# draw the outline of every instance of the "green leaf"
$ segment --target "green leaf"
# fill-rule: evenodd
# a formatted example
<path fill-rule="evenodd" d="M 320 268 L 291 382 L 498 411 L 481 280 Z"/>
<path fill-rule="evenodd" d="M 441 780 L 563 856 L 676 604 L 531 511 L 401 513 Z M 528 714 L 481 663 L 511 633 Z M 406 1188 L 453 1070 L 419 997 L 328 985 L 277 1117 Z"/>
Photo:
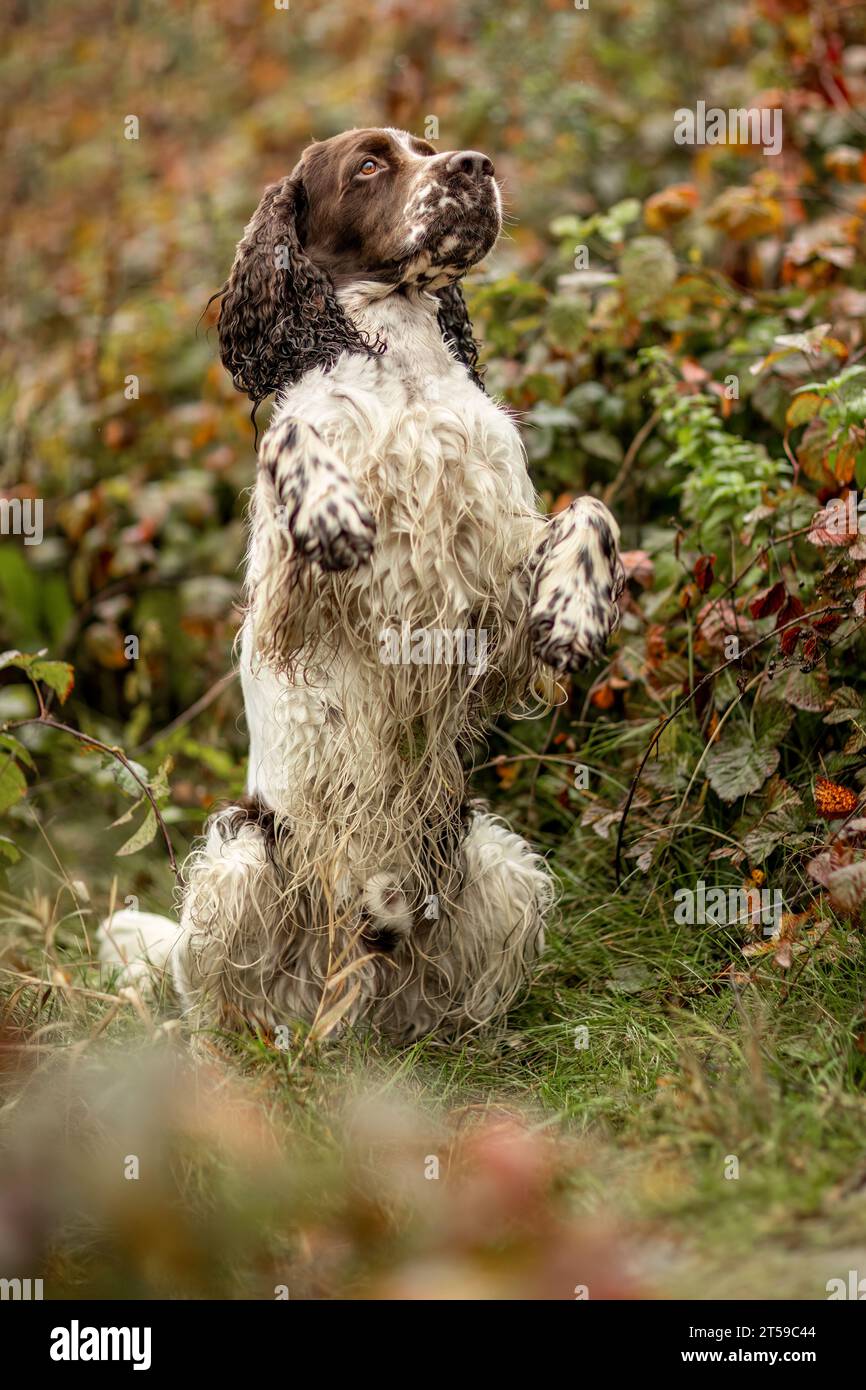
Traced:
<path fill-rule="evenodd" d="M 165 798 L 169 795 L 169 788 L 168 777 L 174 765 L 174 759 L 169 755 L 150 779 L 149 785 L 152 795 L 158 802 Z"/>
<path fill-rule="evenodd" d="M 45 682 L 59 697 L 63 704 L 74 686 L 74 669 L 69 663 L 45 659 L 39 654 L 29 654 L 13 649 L 0 653 L 0 670 L 11 666 L 23 670 L 31 679 Z"/>
<path fill-rule="evenodd" d="M 795 396 L 786 412 L 786 425 L 792 429 L 808 422 L 818 414 L 824 403 L 823 398 L 816 393 L 809 393 Z"/>
<path fill-rule="evenodd" d="M 712 747 L 706 761 L 707 776 L 714 791 L 725 803 L 753 793 L 761 787 L 770 775 L 777 771 L 780 760 L 779 746 L 793 719 L 793 712 L 775 700 L 759 702 L 755 709 L 756 735 L 744 724 L 732 732 L 725 731 L 720 742 Z"/>
<path fill-rule="evenodd" d="M 0 855 L 9 862 L 14 863 L 19 861 L 21 857 L 21 852 L 18 847 L 12 840 L 5 836 L 0 836 Z"/>
<path fill-rule="evenodd" d="M 57 694 L 61 703 L 65 702 L 74 685 L 74 671 L 72 666 L 66 662 L 51 660 L 35 660 L 28 667 L 28 673 L 32 678 L 43 682 Z"/>
<path fill-rule="evenodd" d="M 586 300 L 581 297 L 559 295 L 553 297 L 549 303 L 546 315 L 546 330 L 549 341 L 561 352 L 577 352 L 585 337 L 588 325 L 590 308 Z"/>
<path fill-rule="evenodd" d="M 152 842 L 157 832 L 158 824 L 152 805 L 148 802 L 146 815 L 136 831 L 116 852 L 116 856 L 127 856 L 135 853 Z"/>
<path fill-rule="evenodd" d="M 863 700 L 853 688 L 847 686 L 843 686 L 836 689 L 832 696 L 830 707 L 824 717 L 824 724 L 836 724 L 846 722 L 855 722 L 863 718 Z"/>
<path fill-rule="evenodd" d="M 131 773 L 134 772 L 144 785 L 149 785 L 149 773 L 145 767 L 131 759 L 127 759 L 129 765 L 129 769 L 115 758 L 106 759 L 106 765 L 117 784 L 126 795 L 133 797 L 137 800 L 141 798 L 142 786 Z"/>
<path fill-rule="evenodd" d="M 642 210 L 641 202 L 635 198 L 628 198 L 619 202 L 598 217 L 597 223 L 599 234 L 608 242 L 622 241 L 625 227 L 634 222 L 640 217 Z"/>
<path fill-rule="evenodd" d="M 639 316 L 654 308 L 672 288 L 677 278 L 677 267 L 675 255 L 667 243 L 659 237 L 639 237 L 629 244 L 620 261 L 626 305 L 632 314 Z"/>
<path fill-rule="evenodd" d="M 774 776 L 767 784 L 762 812 L 745 831 L 739 825 L 734 829 L 750 862 L 762 863 L 780 843 L 786 842 L 801 828 L 802 812 L 802 800 L 798 792 L 780 777 Z"/>
<path fill-rule="evenodd" d="M 5 811 L 23 797 L 26 791 L 26 781 L 23 773 L 11 756 L 7 756 L 5 761 L 0 762 L 0 812 Z"/>
<path fill-rule="evenodd" d="M 22 667 L 32 659 L 14 648 L 0 653 L 0 670 L 5 669 L 10 666 L 15 666 Z"/>
<path fill-rule="evenodd" d="M 734 739 L 727 739 L 711 750 L 706 762 L 707 776 L 714 791 L 724 802 L 731 802 L 758 790 L 779 765 L 780 754 L 777 748 L 752 742 L 751 737 L 747 734 Z"/>
<path fill-rule="evenodd" d="M 586 452 L 593 456 L 614 464 L 619 464 L 622 460 L 624 452 L 620 441 L 608 431 L 594 430 L 580 436 L 579 443 Z"/>
<path fill-rule="evenodd" d="M 34 761 L 29 751 L 18 739 L 7 733 L 1 733 L 0 738 L 0 750 L 5 749 L 11 756 L 31 770 L 36 770 Z"/>

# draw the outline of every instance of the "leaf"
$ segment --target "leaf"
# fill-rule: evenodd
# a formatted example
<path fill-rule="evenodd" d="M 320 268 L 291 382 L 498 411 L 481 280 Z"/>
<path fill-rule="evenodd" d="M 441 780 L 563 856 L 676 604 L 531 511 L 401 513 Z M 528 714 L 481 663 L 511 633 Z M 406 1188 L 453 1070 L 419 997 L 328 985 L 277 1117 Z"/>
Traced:
<path fill-rule="evenodd" d="M 168 777 L 174 766 L 174 757 L 168 756 L 149 780 L 149 788 L 154 798 L 160 802 L 169 795 L 169 788 Z"/>
<path fill-rule="evenodd" d="M 145 786 L 149 786 L 149 773 L 145 767 L 131 759 L 127 759 L 129 768 L 115 758 L 111 757 L 105 764 L 117 784 L 126 795 L 133 797 L 138 801 L 142 794 L 142 786 L 132 774 L 133 771 Z"/>
<path fill-rule="evenodd" d="M 859 721 L 863 716 L 863 703 L 861 698 L 853 688 L 847 686 L 843 686 L 836 689 L 832 696 L 830 707 L 824 717 L 824 724 L 834 724 Z"/>
<path fill-rule="evenodd" d="M 615 969 L 612 977 L 607 980 L 607 988 L 616 993 L 636 994 L 641 992 L 649 987 L 654 983 L 655 977 L 648 967 L 639 961 L 622 965 Z"/>
<path fill-rule="evenodd" d="M 594 430 L 581 435 L 579 441 L 581 446 L 591 455 L 618 465 L 623 459 L 623 449 L 619 440 L 613 435 L 606 431 Z"/>
<path fill-rule="evenodd" d="M 794 717 L 790 708 L 773 696 L 767 696 L 758 701 L 755 707 L 755 719 L 756 735 L 759 742 L 769 742 L 775 744 L 782 741 L 790 728 Z"/>
<path fill-rule="evenodd" d="M 754 619 L 761 619 L 777 612 L 782 606 L 786 597 L 786 587 L 782 581 L 778 581 L 768 588 L 758 593 L 749 605 L 749 611 Z"/>
<path fill-rule="evenodd" d="M 5 811 L 23 797 L 26 791 L 26 781 L 24 775 L 13 757 L 7 756 L 5 760 L 0 763 L 0 812 Z"/>
<path fill-rule="evenodd" d="M 832 905 L 841 913 L 848 915 L 858 915 L 866 898 L 866 860 L 860 860 L 852 864 L 846 865 L 829 874 L 827 881 L 827 887 Z"/>
<path fill-rule="evenodd" d="M 74 669 L 69 663 L 50 660 L 36 660 L 28 667 L 28 673 L 33 679 L 41 681 L 47 685 L 57 694 L 61 704 L 65 702 L 74 686 Z"/>
<path fill-rule="evenodd" d="M 757 736 L 753 736 L 749 727 L 741 726 L 734 732 L 726 731 L 720 742 L 713 746 L 707 756 L 706 764 L 707 776 L 711 786 L 722 801 L 731 802 L 758 790 L 770 775 L 776 772 L 780 761 L 779 743 L 789 728 L 793 717 L 791 712 L 776 700 L 763 702 L 756 707 Z"/>
<path fill-rule="evenodd" d="M 643 588 L 651 587 L 654 575 L 654 563 L 652 558 L 646 550 L 622 551 L 620 557 L 627 580 L 634 580 Z"/>
<path fill-rule="evenodd" d="M 545 320 L 547 337 L 554 347 L 563 352 L 572 353 L 577 352 L 581 346 L 586 335 L 589 322 L 590 308 L 589 300 L 584 296 L 577 296 L 560 294 L 553 297 L 548 306 Z"/>
<path fill-rule="evenodd" d="M 821 711 L 826 707 L 829 688 L 829 681 L 826 668 L 822 666 L 810 672 L 804 671 L 798 667 L 792 668 L 788 673 L 783 689 L 783 699 L 789 704 L 801 710 L 813 713 Z"/>
<path fill-rule="evenodd" d="M 779 612 L 776 624 L 776 630 L 782 628 L 787 624 L 802 616 L 805 611 L 804 605 L 796 595 L 786 595 L 785 601 Z"/>
<path fill-rule="evenodd" d="M 694 569 L 694 577 L 701 594 L 706 594 L 714 581 L 714 564 L 717 556 L 713 553 L 708 555 L 701 555 L 696 562 Z"/>
<path fill-rule="evenodd" d="M 147 810 L 144 819 L 132 836 L 115 852 L 117 856 L 128 856 L 138 851 L 151 843 L 157 833 L 158 825 L 155 813 L 152 807 L 148 801 Z"/>
<path fill-rule="evenodd" d="M 662 231 L 691 215 L 697 206 L 699 199 L 697 189 L 689 182 L 670 185 L 651 196 L 644 205 L 644 220 L 648 229 L 653 232 Z"/>
<path fill-rule="evenodd" d="M 601 236 L 610 242 L 621 241 L 625 227 L 634 222 L 641 216 L 641 202 L 636 198 L 626 198 L 615 204 L 600 216 L 598 220 L 598 229 Z"/>
<path fill-rule="evenodd" d="M 739 241 L 775 233 L 781 228 L 783 221 L 782 208 L 777 200 L 767 196 L 752 186 L 728 187 L 716 200 L 706 213 L 709 224 L 720 229 L 733 239 Z"/>
<path fill-rule="evenodd" d="M 12 840 L 5 836 L 0 836 L 0 856 L 4 857 L 8 862 L 13 863 L 18 862 L 21 857 L 21 852 L 18 847 Z"/>
<path fill-rule="evenodd" d="M 738 737 L 725 740 L 711 749 L 706 762 L 707 775 L 711 786 L 722 801 L 731 802 L 757 791 L 771 774 L 778 768 L 780 757 L 779 748 L 754 742 L 747 731 Z"/>
<path fill-rule="evenodd" d="M 801 395 L 796 395 L 786 411 L 786 423 L 789 429 L 794 429 L 810 421 L 819 413 L 824 403 L 822 397 L 815 393 L 806 393 Z"/>
<path fill-rule="evenodd" d="M 34 772 L 36 767 L 30 751 L 18 739 L 7 733 L 1 733 L 0 738 L 0 750 L 5 749 L 11 756 Z"/>
<path fill-rule="evenodd" d="M 16 666 L 21 667 L 33 659 L 15 649 L 10 649 L 0 653 L 0 671 L 10 666 Z"/>
<path fill-rule="evenodd" d="M 750 861 L 760 863 L 770 856 L 773 850 L 798 828 L 803 803 L 799 793 L 781 777 L 774 775 L 766 785 L 763 811 L 745 832 L 740 831 L 742 845 Z"/>
<path fill-rule="evenodd" d="M 74 685 L 74 669 L 69 663 L 44 659 L 40 654 L 29 654 L 13 649 L 0 653 L 0 670 L 11 666 L 23 670 L 31 679 L 42 681 L 55 691 L 63 704 Z"/>
<path fill-rule="evenodd" d="M 677 271 L 676 259 L 672 250 L 664 240 L 654 237 L 637 237 L 628 247 L 621 257 L 621 268 L 625 301 L 630 312 L 638 317 L 654 308 L 676 283 Z"/>

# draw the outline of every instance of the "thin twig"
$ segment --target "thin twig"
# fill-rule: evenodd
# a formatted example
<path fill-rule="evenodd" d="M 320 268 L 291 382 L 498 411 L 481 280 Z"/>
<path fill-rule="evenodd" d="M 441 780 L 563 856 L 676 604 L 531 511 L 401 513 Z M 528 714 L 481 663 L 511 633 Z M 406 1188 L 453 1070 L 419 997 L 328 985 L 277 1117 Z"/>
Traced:
<path fill-rule="evenodd" d="M 660 738 L 667 728 L 690 703 L 701 689 L 721 673 L 733 666 L 740 665 L 746 656 L 767 642 L 776 639 L 780 633 L 793 626 L 801 625 L 813 618 L 822 616 L 829 612 L 848 611 L 849 604 L 836 604 L 802 614 L 759 638 L 747 647 L 737 656 L 729 659 L 703 677 L 677 705 L 670 715 L 663 720 L 653 735 L 632 780 L 624 807 L 618 831 L 614 867 L 617 886 L 621 886 L 622 870 L 622 850 L 627 819 L 643 771 Z"/>
<path fill-rule="evenodd" d="M 154 795 L 148 783 L 139 776 L 124 753 L 115 746 L 110 746 L 100 740 L 56 719 L 44 712 L 38 716 L 15 721 L 2 725 L 3 731 L 9 731 L 32 725 L 49 728 L 69 735 L 90 747 L 94 748 L 113 758 L 121 764 L 137 784 L 150 804 L 166 845 L 169 862 L 173 872 L 177 876 L 178 868 L 169 833 Z"/>
<path fill-rule="evenodd" d="M 661 409 L 656 409 L 648 418 L 637 432 L 632 440 L 615 477 L 601 495 L 605 505 L 610 506 L 616 497 L 629 474 L 640 450 L 657 425 L 661 417 Z"/>
<path fill-rule="evenodd" d="M 192 721 L 212 703 L 237 677 L 237 671 L 230 671 L 222 676 L 196 701 L 161 730 L 153 734 L 140 746 L 144 749 L 149 748 L 161 740 Z"/>

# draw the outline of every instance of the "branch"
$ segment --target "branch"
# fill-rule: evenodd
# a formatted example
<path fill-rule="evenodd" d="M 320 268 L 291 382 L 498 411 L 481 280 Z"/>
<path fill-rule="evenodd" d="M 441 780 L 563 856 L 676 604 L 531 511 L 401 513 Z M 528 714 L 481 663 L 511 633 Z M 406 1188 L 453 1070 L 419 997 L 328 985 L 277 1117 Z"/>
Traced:
<path fill-rule="evenodd" d="M 635 435 L 626 453 L 615 477 L 603 493 L 602 498 L 606 506 L 610 506 L 623 485 L 640 450 L 657 425 L 661 416 L 661 411 L 657 408 L 648 418 Z"/>
<path fill-rule="evenodd" d="M 626 822 L 643 771 L 662 734 L 703 687 L 727 669 L 742 662 L 745 657 L 768 641 L 773 640 L 786 629 L 827 613 L 837 611 L 848 611 L 850 604 L 835 604 L 803 614 L 759 638 L 747 647 L 736 657 L 732 657 L 704 676 L 661 723 L 651 739 L 632 780 L 626 800 L 618 830 L 614 867 L 617 887 L 622 883 L 622 852 Z"/>
<path fill-rule="evenodd" d="M 170 865 L 174 874 L 178 875 L 178 866 L 168 830 L 151 788 L 137 773 L 121 750 L 53 718 L 44 712 L 44 706 L 39 716 L 16 721 L 2 725 L 4 731 L 9 731 L 32 725 L 50 728 L 69 735 L 90 747 L 97 749 L 106 755 L 113 758 L 121 764 L 141 789 L 143 795 L 149 802 L 165 842 Z"/>

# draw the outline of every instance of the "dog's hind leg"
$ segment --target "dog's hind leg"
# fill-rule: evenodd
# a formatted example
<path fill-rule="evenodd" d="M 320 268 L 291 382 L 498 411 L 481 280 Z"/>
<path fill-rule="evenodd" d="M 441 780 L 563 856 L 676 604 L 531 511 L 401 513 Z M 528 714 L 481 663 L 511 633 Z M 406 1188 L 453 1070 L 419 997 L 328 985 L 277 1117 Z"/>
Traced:
<path fill-rule="evenodd" d="M 174 979 L 186 1010 L 196 1025 L 236 1028 L 245 1021 L 269 1030 L 280 1021 L 274 1013 L 273 978 L 286 937 L 286 884 L 279 857 L 272 816 L 258 804 L 243 802 L 216 813 L 207 824 L 205 838 L 192 852 L 184 866 L 185 887 L 181 919 L 182 938 L 173 960 Z"/>
<path fill-rule="evenodd" d="M 527 980 L 531 966 L 543 949 L 545 919 L 553 900 L 553 883 L 543 858 L 496 816 L 479 810 L 473 811 L 462 846 L 463 884 L 453 903 L 445 904 L 436 923 L 415 933 L 409 944 L 412 959 L 395 957 L 402 978 L 395 980 L 381 1017 L 383 1029 L 399 1040 L 409 1041 L 434 1031 L 446 1037 L 465 1033 L 500 1018 L 516 1000 Z"/>
<path fill-rule="evenodd" d="M 459 969 L 455 1002 L 459 1032 L 500 1018 L 511 1006 L 527 983 L 531 966 L 543 950 L 545 920 L 553 900 L 553 883 L 544 858 L 499 818 L 485 811 L 474 811 L 463 843 L 464 883 L 456 908 L 452 949 Z"/>
<path fill-rule="evenodd" d="M 174 978 L 192 1024 L 200 1028 L 215 1027 L 235 1031 L 246 1024 L 271 1034 L 298 1021 L 311 1024 L 351 993 L 352 1001 L 339 1020 L 342 1026 L 354 1024 L 368 1009 L 379 979 L 375 963 L 368 960 L 348 971 L 345 967 L 368 953 L 360 914 L 341 913 L 338 904 L 332 914 L 340 918 L 329 933 L 329 908 L 324 895 L 297 884 L 291 865 L 291 833 L 275 829 L 273 815 L 251 798 L 215 815 L 208 824 L 206 838 L 185 864 L 186 889 L 181 920 L 182 938 L 174 957 Z M 387 916 L 373 918 L 380 930 L 391 924 Z M 342 971 L 341 984 L 332 987 L 327 980 Z"/>
<path fill-rule="evenodd" d="M 170 972 L 173 958 L 181 938 L 181 929 L 178 923 L 166 917 L 133 909 L 125 908 L 115 912 L 101 924 L 97 934 L 99 961 L 108 968 L 121 968 L 117 983 L 123 986 L 131 984 L 142 989 L 158 986 L 166 971 Z"/>

